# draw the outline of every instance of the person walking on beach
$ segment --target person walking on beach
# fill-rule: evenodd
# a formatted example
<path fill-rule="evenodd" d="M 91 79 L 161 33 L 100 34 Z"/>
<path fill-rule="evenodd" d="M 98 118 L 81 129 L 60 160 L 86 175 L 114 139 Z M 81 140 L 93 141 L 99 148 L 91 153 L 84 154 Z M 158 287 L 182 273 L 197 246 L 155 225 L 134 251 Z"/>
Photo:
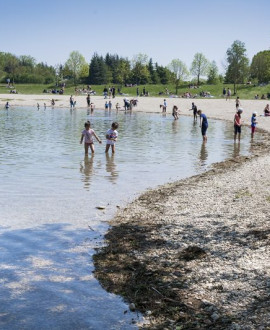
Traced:
<path fill-rule="evenodd" d="M 90 95 L 89 92 L 86 98 L 88 108 L 89 106 L 90 108 L 91 98 L 90 100 Z"/>
<path fill-rule="evenodd" d="M 70 97 L 70 108 L 73 108 L 74 106 L 74 99 L 72 94 Z"/>
<path fill-rule="evenodd" d="M 236 109 L 237 111 L 240 105 L 241 105 L 239 97 L 237 96 L 235 101 L 236 103 Z"/>
<path fill-rule="evenodd" d="M 92 114 L 93 112 L 95 108 L 95 107 L 94 103 L 90 103 L 90 109 Z"/>
<path fill-rule="evenodd" d="M 226 102 L 229 98 L 230 101 L 231 95 L 231 90 L 229 88 L 227 89 Z"/>
<path fill-rule="evenodd" d="M 115 98 L 115 87 L 113 85 L 112 90 L 112 98 Z"/>
<path fill-rule="evenodd" d="M 193 111 L 194 121 L 194 122 L 197 121 L 197 111 L 198 113 L 197 107 L 194 103 L 193 101 L 192 103 L 192 108 L 188 111 Z"/>
<path fill-rule="evenodd" d="M 226 88 L 224 86 L 223 91 L 223 98 L 227 97 L 226 96 Z"/>
<path fill-rule="evenodd" d="M 109 153 L 108 152 L 111 146 L 112 152 L 113 153 L 115 153 L 115 144 L 117 140 L 118 136 L 118 134 L 117 130 L 118 126 L 119 126 L 117 122 L 113 122 L 110 129 L 107 131 L 106 136 L 106 140 L 107 138 L 105 153 Z"/>
<path fill-rule="evenodd" d="M 88 154 L 89 146 L 93 155 L 95 151 L 94 147 L 93 136 L 94 136 L 99 143 L 103 143 L 102 142 L 96 134 L 94 130 L 90 128 L 91 126 L 91 125 L 90 121 L 86 121 L 84 127 L 85 125 L 85 129 L 82 132 L 80 143 L 81 145 L 84 138 L 85 155 L 87 156 Z"/>
<path fill-rule="evenodd" d="M 164 99 L 162 107 L 162 112 L 165 113 L 166 113 L 167 106 L 167 102 L 166 99 Z"/>
<path fill-rule="evenodd" d="M 206 133 L 208 128 L 208 121 L 206 116 L 203 112 L 202 114 L 202 110 L 198 110 L 198 114 L 200 117 L 200 123 L 201 131 L 203 139 L 203 142 L 207 142 L 207 137 Z"/>
<path fill-rule="evenodd" d="M 234 117 L 234 141 L 236 141 L 237 135 L 238 133 L 238 139 L 240 143 L 241 133 L 241 119 L 242 109 L 238 109 L 238 110 Z"/>
<path fill-rule="evenodd" d="M 251 119 L 251 138 L 253 139 L 257 123 L 257 120 L 256 115 L 257 117 L 257 112 L 253 112 Z"/>

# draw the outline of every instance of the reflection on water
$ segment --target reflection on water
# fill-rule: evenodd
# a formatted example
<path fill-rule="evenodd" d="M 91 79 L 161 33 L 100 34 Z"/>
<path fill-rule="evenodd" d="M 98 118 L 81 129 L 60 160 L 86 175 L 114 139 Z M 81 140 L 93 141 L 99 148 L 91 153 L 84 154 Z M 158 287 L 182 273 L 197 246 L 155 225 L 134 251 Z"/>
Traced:
<path fill-rule="evenodd" d="M 241 146 L 240 142 L 236 142 L 234 143 L 233 156 L 232 154 L 233 158 L 234 158 L 238 157 L 240 154 L 240 144 Z"/>
<path fill-rule="evenodd" d="M 85 189 L 89 190 L 90 185 L 91 181 L 91 178 L 93 174 L 93 168 L 94 156 L 91 155 L 89 159 L 88 154 L 80 164 L 80 172 L 83 174 L 82 179 L 83 183 L 84 181 L 84 185 Z"/>
<path fill-rule="evenodd" d="M 115 155 L 113 154 L 106 153 L 106 170 L 108 174 L 109 172 L 109 176 L 107 176 L 110 182 L 111 181 L 112 183 L 116 183 L 116 182 L 118 175 L 118 173 L 115 161 Z"/>
<path fill-rule="evenodd" d="M 203 142 L 201 146 L 200 155 L 200 159 L 202 167 L 203 166 L 205 165 L 208 157 L 207 147 L 207 143 L 205 143 Z"/>
<path fill-rule="evenodd" d="M 199 124 L 193 122 L 193 118 L 180 116 L 179 120 L 175 121 L 172 116 L 148 114 L 101 111 L 59 109 L 39 111 L 34 108 L 18 108 L 11 111 L 0 111 L 0 225 L 10 226 L 0 228 L 1 249 L 0 260 L 0 273 L 5 285 L 0 285 L 0 305 L 6 316 L 3 326 L 7 329 L 13 329 L 15 320 L 20 319 L 23 328 L 37 328 L 40 320 L 45 318 L 44 328 L 57 328 L 59 324 L 69 324 L 71 328 L 93 326 L 99 329 L 108 328 L 108 324 L 113 328 L 130 329 L 131 316 L 123 313 L 126 307 L 118 298 L 105 292 L 93 278 L 91 274 L 93 267 L 91 260 L 94 244 L 104 233 L 107 227 L 103 222 L 114 214 L 117 205 L 125 203 L 147 188 L 193 175 L 204 171 L 214 162 L 220 161 L 232 155 L 249 154 L 249 136 L 243 128 L 241 146 L 233 143 L 233 126 L 219 121 L 209 120 L 208 143 L 203 145 Z M 96 143 L 94 156 L 84 157 L 84 146 L 79 143 L 85 120 L 90 120 L 93 128 L 103 141 L 102 146 Z M 105 154 L 105 135 L 114 120 L 119 123 L 119 138 L 116 145 L 116 155 Z M 102 211 L 96 210 L 98 205 L 105 205 L 106 209 Z M 28 301 L 28 305 L 22 304 L 21 299 Z"/>

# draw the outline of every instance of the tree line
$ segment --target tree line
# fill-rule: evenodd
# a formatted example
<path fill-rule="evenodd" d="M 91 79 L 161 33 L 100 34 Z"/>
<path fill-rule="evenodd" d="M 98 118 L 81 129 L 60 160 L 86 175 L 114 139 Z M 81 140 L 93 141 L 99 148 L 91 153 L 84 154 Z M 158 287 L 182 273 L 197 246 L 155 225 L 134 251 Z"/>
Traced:
<path fill-rule="evenodd" d="M 217 65 L 215 61 L 210 62 L 202 53 L 195 53 L 190 69 L 184 62 L 179 59 L 174 59 L 166 66 L 162 66 L 155 62 L 145 54 L 141 54 L 134 55 L 132 59 L 125 58 L 118 55 L 108 53 L 104 56 L 94 53 L 89 64 L 78 51 L 71 52 L 68 59 L 65 63 L 54 66 L 48 66 L 45 62 L 37 63 L 33 57 L 24 55 L 22 56 L 16 56 L 10 53 L 0 52 L 0 81 L 3 82 L 10 78 L 11 82 L 22 83 L 37 83 L 44 84 L 59 83 L 65 81 L 69 81 L 75 85 L 79 83 L 84 83 L 96 85 L 107 84 L 125 85 L 126 84 L 138 85 L 147 84 L 165 84 L 174 83 L 176 93 L 181 84 L 188 81 L 194 84 L 199 85 L 204 77 L 208 84 L 215 84 L 219 82 L 230 83 L 234 84 L 234 91 L 236 91 L 237 85 L 251 80 L 255 84 L 270 83 L 270 50 L 265 50 L 260 52 L 255 55 L 250 63 L 246 53 L 245 44 L 237 39 L 226 52 L 227 58 L 224 77 L 220 74 Z"/>

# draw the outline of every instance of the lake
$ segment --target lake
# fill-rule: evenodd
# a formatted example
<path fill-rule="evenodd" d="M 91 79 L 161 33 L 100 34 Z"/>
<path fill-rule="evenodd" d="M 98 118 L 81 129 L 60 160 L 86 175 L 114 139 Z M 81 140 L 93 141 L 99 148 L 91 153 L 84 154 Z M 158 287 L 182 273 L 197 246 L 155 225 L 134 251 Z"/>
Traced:
<path fill-rule="evenodd" d="M 131 329 L 137 327 L 136 323 L 142 320 L 141 316 L 128 311 L 128 307 L 119 296 L 105 292 L 93 275 L 92 256 L 95 248 L 101 246 L 104 234 L 108 227 L 107 222 L 118 209 L 148 188 L 194 175 L 209 169 L 212 163 L 221 161 L 227 158 L 250 154 L 250 139 L 249 130 L 243 129 L 241 145 L 233 143 L 233 124 L 209 119 L 208 143 L 203 145 L 199 125 L 193 122 L 193 118 L 181 116 L 178 121 L 174 121 L 172 115 L 114 112 L 95 110 L 92 115 L 86 110 L 24 108 L 0 110 L 0 175 L 1 179 L 0 192 L 0 325 L 1 329 L 23 328 L 28 329 Z M 96 133 L 102 140 L 103 144 L 95 143 L 95 156 L 84 157 L 84 147 L 79 143 L 85 120 L 90 120 Z M 115 155 L 104 153 L 106 141 L 104 136 L 114 120 L 119 123 L 119 138 L 117 142 Z M 96 209 L 99 205 L 106 208 L 102 210 Z"/>

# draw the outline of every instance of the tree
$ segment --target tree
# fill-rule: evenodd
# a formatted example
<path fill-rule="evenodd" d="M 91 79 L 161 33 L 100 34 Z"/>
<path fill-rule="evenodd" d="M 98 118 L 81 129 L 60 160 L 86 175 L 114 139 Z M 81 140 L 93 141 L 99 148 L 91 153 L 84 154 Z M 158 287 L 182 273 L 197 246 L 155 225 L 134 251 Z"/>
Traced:
<path fill-rule="evenodd" d="M 5 56 L 5 63 L 4 68 L 5 72 L 7 72 L 12 80 L 12 81 L 14 85 L 14 80 L 16 72 L 19 66 L 19 61 L 17 57 L 9 53 L 6 53 Z"/>
<path fill-rule="evenodd" d="M 158 84 L 159 82 L 159 78 L 157 72 L 154 67 L 153 64 L 152 58 L 150 58 L 148 65 L 148 70 L 150 75 L 150 79 L 152 84 Z"/>
<path fill-rule="evenodd" d="M 186 66 L 182 61 L 178 59 L 175 59 L 171 61 L 171 62 L 168 66 L 169 70 L 173 73 L 172 78 L 175 85 L 176 91 L 176 95 L 178 92 L 178 90 L 180 86 L 181 81 L 182 81 L 187 78 L 189 74 L 188 70 Z"/>
<path fill-rule="evenodd" d="M 219 80 L 218 68 L 215 61 L 212 61 L 212 62 L 209 66 L 208 76 L 206 77 L 208 77 L 207 82 L 209 84 L 216 84 Z"/>
<path fill-rule="evenodd" d="M 148 60 L 148 56 L 145 54 L 139 53 L 133 57 L 132 64 L 132 78 L 134 83 L 139 84 L 145 84 L 149 81 L 150 75 L 147 65 Z"/>
<path fill-rule="evenodd" d="M 234 94 L 236 94 L 236 85 L 240 83 L 242 83 L 248 78 L 249 70 L 249 61 L 246 55 L 246 51 L 245 44 L 239 40 L 235 40 L 232 45 L 227 51 L 227 59 L 228 65 L 225 78 L 227 83 L 233 83 L 234 85 Z"/>
<path fill-rule="evenodd" d="M 130 62 L 126 59 L 120 59 L 117 65 L 115 72 L 115 83 L 122 85 L 126 83 L 130 75 Z"/>
<path fill-rule="evenodd" d="M 156 62 L 156 66 L 155 64 L 157 74 L 161 83 L 161 84 L 165 85 L 169 83 L 170 82 L 172 73 L 171 72 L 167 67 L 159 66 Z"/>
<path fill-rule="evenodd" d="M 86 64 L 85 58 L 77 51 L 72 51 L 74 52 L 71 52 L 67 61 L 66 61 L 65 65 L 72 73 L 72 74 L 74 81 L 74 85 L 76 85 L 76 81 L 80 78 L 80 74 L 84 65 Z"/>
<path fill-rule="evenodd" d="M 190 71 L 191 71 L 192 74 L 197 77 L 197 83 L 199 86 L 200 82 L 200 77 L 206 75 L 208 71 L 209 63 L 205 56 L 201 53 L 196 53 L 194 56 L 193 62 L 192 62 Z"/>
<path fill-rule="evenodd" d="M 268 83 L 270 80 L 270 50 L 266 50 L 258 53 L 253 57 L 250 69 L 251 77 L 257 79 L 259 83 Z"/>

